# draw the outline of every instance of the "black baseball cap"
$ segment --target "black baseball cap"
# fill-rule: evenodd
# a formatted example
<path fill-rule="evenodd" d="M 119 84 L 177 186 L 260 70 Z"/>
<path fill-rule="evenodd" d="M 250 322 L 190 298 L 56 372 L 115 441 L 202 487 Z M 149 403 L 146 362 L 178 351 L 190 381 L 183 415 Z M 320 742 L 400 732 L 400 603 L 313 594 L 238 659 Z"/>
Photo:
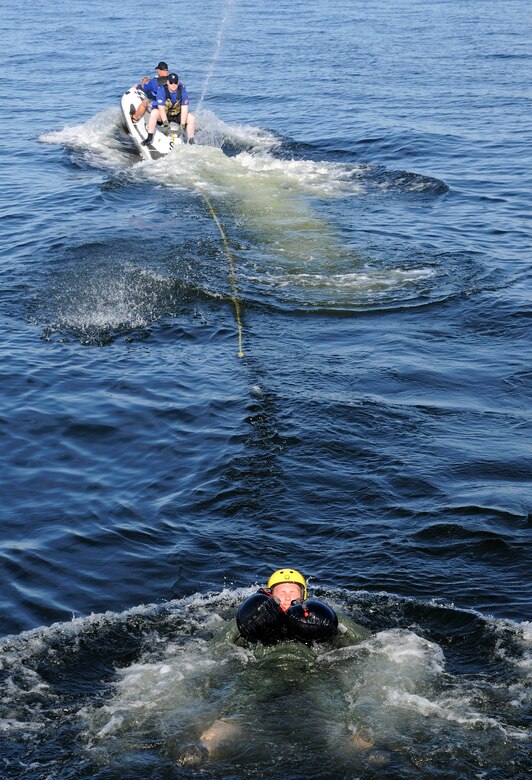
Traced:
<path fill-rule="evenodd" d="M 175 84 L 177 84 L 179 79 L 178 80 L 178 75 L 175 73 L 170 73 L 168 77 L 168 83 Z"/>
<path fill-rule="evenodd" d="M 160 61 L 157 66 L 157 70 L 168 70 L 168 66 L 166 62 L 162 61 Z"/>

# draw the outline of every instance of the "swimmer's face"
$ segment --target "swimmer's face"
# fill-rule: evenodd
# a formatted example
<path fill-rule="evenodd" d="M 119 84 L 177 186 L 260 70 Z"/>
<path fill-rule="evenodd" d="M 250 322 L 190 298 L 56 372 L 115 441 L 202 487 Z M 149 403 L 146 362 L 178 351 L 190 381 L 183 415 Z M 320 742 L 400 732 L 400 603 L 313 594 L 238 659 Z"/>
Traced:
<path fill-rule="evenodd" d="M 302 598 L 302 590 L 299 584 L 287 582 L 275 585 L 272 590 L 272 595 L 280 600 L 280 606 L 284 609 L 289 608 L 293 600 L 300 599 Z"/>

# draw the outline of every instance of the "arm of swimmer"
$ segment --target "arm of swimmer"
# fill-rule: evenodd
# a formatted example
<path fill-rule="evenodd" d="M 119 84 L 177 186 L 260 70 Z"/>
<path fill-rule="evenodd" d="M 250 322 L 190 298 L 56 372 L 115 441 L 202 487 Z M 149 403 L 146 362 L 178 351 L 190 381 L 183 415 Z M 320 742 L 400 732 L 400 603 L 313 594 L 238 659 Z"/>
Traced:
<path fill-rule="evenodd" d="M 216 634 L 214 638 L 215 643 L 217 644 L 221 642 L 228 642 L 234 644 L 238 644 L 237 640 L 239 639 L 240 633 L 235 619 L 233 619 L 221 629 Z"/>
<path fill-rule="evenodd" d="M 346 615 L 338 614 L 339 625 L 338 626 L 339 631 L 337 636 L 335 639 L 335 644 L 339 644 L 341 646 L 347 646 L 355 644 L 369 638 L 372 634 L 372 632 L 356 622 Z"/>

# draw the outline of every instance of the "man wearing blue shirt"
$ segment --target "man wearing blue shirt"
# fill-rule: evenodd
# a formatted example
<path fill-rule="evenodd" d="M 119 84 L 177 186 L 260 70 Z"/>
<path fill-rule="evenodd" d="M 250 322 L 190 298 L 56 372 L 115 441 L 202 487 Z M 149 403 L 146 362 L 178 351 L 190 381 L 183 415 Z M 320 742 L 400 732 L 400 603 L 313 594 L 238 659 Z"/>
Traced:
<path fill-rule="evenodd" d="M 135 87 L 142 90 L 147 97 L 141 103 L 136 110 L 132 105 L 131 109 L 131 115 L 133 123 L 136 123 L 144 114 L 149 107 L 150 103 L 156 99 L 158 89 L 166 84 L 168 79 L 168 66 L 166 62 L 160 61 L 157 66 L 157 76 L 151 79 L 144 77 L 140 84 L 136 84 Z"/>
<path fill-rule="evenodd" d="M 195 132 L 195 116 L 189 112 L 189 101 L 188 94 L 184 85 L 180 83 L 177 73 L 170 73 L 166 83 L 158 88 L 155 100 L 152 104 L 152 109 L 148 126 L 148 137 L 141 143 L 146 146 L 152 142 L 155 129 L 158 121 L 166 127 L 170 121 L 179 124 L 187 132 L 188 139 L 191 143 Z"/>

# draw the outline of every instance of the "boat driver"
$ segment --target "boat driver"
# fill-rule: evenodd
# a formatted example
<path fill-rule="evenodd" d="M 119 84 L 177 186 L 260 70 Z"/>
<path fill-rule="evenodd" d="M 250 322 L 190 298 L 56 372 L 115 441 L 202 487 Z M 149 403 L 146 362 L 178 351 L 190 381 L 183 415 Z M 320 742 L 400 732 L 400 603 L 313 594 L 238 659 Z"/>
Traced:
<path fill-rule="evenodd" d="M 133 105 L 129 108 L 133 124 L 136 124 L 149 108 L 151 104 L 156 99 L 158 88 L 165 85 L 168 79 L 168 64 L 164 61 L 160 61 L 157 66 L 157 76 L 152 78 L 144 77 L 139 84 L 135 84 L 135 88 L 142 90 L 147 97 L 143 99 L 141 103 L 136 110 Z"/>
<path fill-rule="evenodd" d="M 195 116 L 189 112 L 189 99 L 185 85 L 181 83 L 176 73 L 169 73 L 167 83 L 160 86 L 157 91 L 156 99 L 153 104 L 148 125 L 148 134 L 142 145 L 147 146 L 152 142 L 155 129 L 158 122 L 167 127 L 169 122 L 174 122 L 180 125 L 186 132 L 190 144 L 195 134 Z"/>

